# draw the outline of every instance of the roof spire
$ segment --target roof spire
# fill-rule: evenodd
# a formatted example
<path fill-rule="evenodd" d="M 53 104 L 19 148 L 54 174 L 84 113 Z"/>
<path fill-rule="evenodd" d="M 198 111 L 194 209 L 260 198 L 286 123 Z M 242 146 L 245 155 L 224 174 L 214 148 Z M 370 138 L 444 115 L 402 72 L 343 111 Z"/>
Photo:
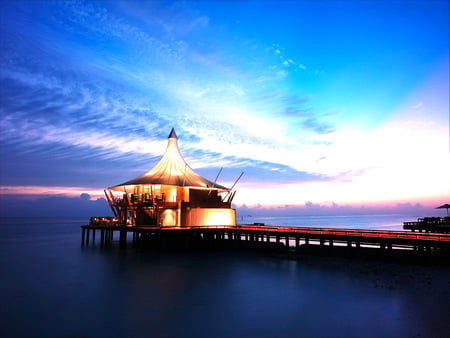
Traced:
<path fill-rule="evenodd" d="M 200 176 L 189 167 L 182 156 L 178 147 L 178 138 L 173 127 L 168 137 L 168 142 L 166 150 L 160 160 L 149 170 L 142 175 L 133 179 L 110 188 L 114 190 L 127 192 L 127 188 L 131 192 L 137 186 L 162 185 L 171 185 L 181 187 L 187 187 L 217 190 L 220 192 L 228 191 L 229 189 L 206 179 Z"/>
<path fill-rule="evenodd" d="M 178 139 L 178 138 L 174 129 L 175 128 L 172 128 L 170 133 L 168 137 L 169 139 L 172 138 Z"/>

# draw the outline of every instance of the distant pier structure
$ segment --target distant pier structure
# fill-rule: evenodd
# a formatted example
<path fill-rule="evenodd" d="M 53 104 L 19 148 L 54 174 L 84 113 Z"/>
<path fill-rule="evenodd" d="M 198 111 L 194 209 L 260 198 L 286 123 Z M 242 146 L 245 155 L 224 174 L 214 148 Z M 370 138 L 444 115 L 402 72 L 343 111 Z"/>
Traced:
<path fill-rule="evenodd" d="M 439 233 L 443 233 L 450 234 L 450 217 L 428 217 L 420 218 L 414 222 L 404 222 L 402 227 L 406 230 L 410 230 L 414 232 L 416 231 L 421 232 Z"/>
<path fill-rule="evenodd" d="M 410 230 L 414 232 L 420 232 L 441 233 L 450 234 L 450 213 L 449 215 L 450 204 L 446 203 L 435 208 L 438 209 L 446 209 L 447 213 L 447 217 L 428 217 L 418 218 L 418 220 L 414 222 L 404 222 L 402 227 L 406 230 Z"/>
<path fill-rule="evenodd" d="M 115 217 L 111 218 L 98 218 L 90 221 L 99 226 L 103 221 L 107 225 L 116 225 L 130 227 L 150 226 L 163 227 L 214 226 L 236 226 L 236 211 L 231 206 L 235 191 L 202 177 L 193 171 L 185 161 L 180 152 L 178 145 L 178 138 L 173 127 L 168 137 L 168 143 L 165 153 L 157 164 L 141 176 L 111 187 L 105 190 L 105 195 Z"/>

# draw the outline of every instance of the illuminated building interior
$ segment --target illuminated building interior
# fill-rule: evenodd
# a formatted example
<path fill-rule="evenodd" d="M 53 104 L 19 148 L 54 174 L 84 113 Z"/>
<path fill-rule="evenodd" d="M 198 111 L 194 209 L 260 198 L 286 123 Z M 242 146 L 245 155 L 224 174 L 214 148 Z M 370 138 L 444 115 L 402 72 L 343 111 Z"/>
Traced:
<path fill-rule="evenodd" d="M 235 192 L 227 188 L 201 177 L 190 168 L 183 158 L 178 147 L 178 138 L 173 128 L 168 136 L 168 143 L 165 153 L 157 164 L 143 175 L 105 190 L 105 194 L 109 204 L 115 216 L 123 225 L 134 226 L 224 226 L 236 225 L 236 212 L 231 206 Z"/>

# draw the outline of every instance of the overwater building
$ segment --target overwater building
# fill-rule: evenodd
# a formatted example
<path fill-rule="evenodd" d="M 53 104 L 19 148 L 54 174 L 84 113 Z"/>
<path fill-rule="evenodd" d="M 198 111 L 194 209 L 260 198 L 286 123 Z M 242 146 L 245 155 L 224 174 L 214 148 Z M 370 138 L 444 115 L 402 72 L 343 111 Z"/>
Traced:
<path fill-rule="evenodd" d="M 230 189 L 202 177 L 193 171 L 185 161 L 180 152 L 178 145 L 178 138 L 173 128 L 168 136 L 168 143 L 165 153 L 157 164 L 143 175 L 120 184 L 107 188 L 105 192 L 108 202 L 115 216 L 122 225 L 133 226 L 158 226 L 167 227 L 236 225 L 236 211 L 231 206 L 235 192 Z"/>

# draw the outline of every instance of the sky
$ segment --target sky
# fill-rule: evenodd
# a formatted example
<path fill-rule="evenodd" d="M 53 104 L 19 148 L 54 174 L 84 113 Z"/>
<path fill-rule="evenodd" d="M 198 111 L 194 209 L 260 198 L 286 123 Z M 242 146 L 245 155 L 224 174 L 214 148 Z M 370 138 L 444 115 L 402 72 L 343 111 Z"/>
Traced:
<path fill-rule="evenodd" d="M 16 1 L 3 0 L 0 8 L 0 215 L 32 215 L 38 212 L 67 214 L 67 209 L 107 210 L 102 190 L 138 176 L 152 167 L 164 152 L 171 127 L 175 128 L 183 157 L 196 172 L 213 181 L 222 167 L 218 184 L 229 186 L 244 172 L 236 187 L 235 207 L 246 212 L 274 210 L 281 214 L 317 212 L 326 213 L 425 211 L 450 201 L 449 72 L 449 0 L 411 1 L 320 0 L 315 1 Z"/>

